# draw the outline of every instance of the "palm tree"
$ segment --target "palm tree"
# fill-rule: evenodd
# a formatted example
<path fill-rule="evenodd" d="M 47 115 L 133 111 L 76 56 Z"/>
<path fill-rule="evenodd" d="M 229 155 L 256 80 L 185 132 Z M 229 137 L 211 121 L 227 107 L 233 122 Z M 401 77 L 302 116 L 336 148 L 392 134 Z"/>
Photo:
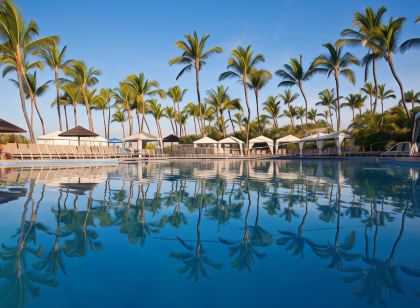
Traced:
<path fill-rule="evenodd" d="M 249 123 L 251 118 L 251 111 L 248 98 L 248 79 L 251 72 L 255 69 L 256 65 L 260 62 L 264 62 L 265 60 L 263 54 L 258 54 L 254 56 L 254 53 L 251 48 L 251 45 L 248 45 L 245 49 L 241 46 L 231 51 L 231 56 L 228 61 L 227 71 L 221 74 L 218 81 L 228 78 L 238 78 L 242 82 L 244 91 L 245 99 L 246 104 L 248 113 L 248 120 L 246 136 L 246 143 L 248 146 L 249 138 L 249 131 L 250 127 Z"/>
<path fill-rule="evenodd" d="M 265 86 L 266 86 L 269 81 L 272 77 L 272 74 L 268 71 L 264 69 L 259 69 L 253 68 L 255 69 L 252 69 L 249 75 L 249 79 L 248 86 L 250 89 L 254 90 L 256 102 L 257 118 L 257 122 L 258 128 L 261 132 L 260 122 L 259 124 L 260 119 L 259 110 L 259 91 Z"/>
<path fill-rule="evenodd" d="M 289 113 L 293 102 L 298 99 L 299 95 L 298 93 L 294 93 L 293 95 L 290 89 L 286 89 L 283 94 L 281 94 L 280 93 L 279 98 L 283 101 L 284 105 L 287 105 Z M 294 127 L 294 117 L 290 117 L 291 125 L 293 129 Z"/>
<path fill-rule="evenodd" d="M 146 120 L 145 115 L 146 117 L 146 110 L 147 100 L 157 95 L 161 98 L 165 98 L 165 94 L 163 90 L 159 89 L 159 85 L 158 81 L 146 79 L 144 73 L 140 73 L 139 75 L 129 75 L 124 83 L 128 85 L 132 90 L 136 98 L 135 105 L 136 103 L 136 112 L 141 109 L 142 117 L 141 126 L 139 126 L 139 132 L 143 132 L 144 124 Z"/>
<path fill-rule="evenodd" d="M 225 104 L 230 101 L 227 93 L 228 89 L 223 86 L 218 86 L 216 90 L 214 89 L 207 91 L 207 98 L 205 99 L 206 103 L 210 105 L 210 107 L 214 112 L 216 116 L 216 121 L 218 124 L 220 132 L 226 135 L 225 124 L 224 116 L 223 113 L 225 109 Z"/>
<path fill-rule="evenodd" d="M 294 123 L 294 118 L 296 117 L 297 111 L 296 113 L 296 108 L 290 105 L 289 110 L 285 110 L 283 111 L 283 115 L 289 118 L 291 123 L 292 129 L 294 129 L 295 128 Z"/>
<path fill-rule="evenodd" d="M 354 86 L 355 82 L 355 76 L 354 71 L 347 67 L 351 65 L 359 65 L 360 63 L 358 59 L 353 55 L 349 52 L 343 53 L 343 47 L 338 46 L 331 43 L 326 43 L 322 45 L 328 50 L 328 54 L 318 56 L 312 63 L 312 68 L 314 73 L 318 72 L 324 74 L 328 76 L 333 75 L 335 80 L 336 87 L 337 111 L 337 131 L 339 131 L 341 126 L 340 97 L 339 77 L 343 76 L 349 80 Z"/>
<path fill-rule="evenodd" d="M 133 120 L 131 112 L 132 107 L 135 103 L 135 95 L 131 88 L 125 83 L 124 82 L 120 82 L 120 84 L 119 88 L 115 88 L 113 91 L 116 104 L 123 108 L 127 114 L 129 125 L 129 135 L 133 135 Z M 137 117 L 138 122 L 139 122 L 139 118 Z"/>
<path fill-rule="evenodd" d="M 316 127 L 317 122 L 316 118 L 318 113 L 317 109 L 315 108 L 311 108 L 308 112 L 308 119 L 314 122 L 314 123 Z"/>
<path fill-rule="evenodd" d="M 67 106 L 71 105 L 71 104 L 67 99 L 64 93 L 60 96 L 59 102 L 62 107 L 63 107 L 64 111 L 64 115 L 66 127 L 66 130 L 70 129 L 69 128 L 69 124 L 67 110 Z M 54 108 L 57 103 L 56 99 L 53 99 L 55 100 L 51 103 L 51 107 Z"/>
<path fill-rule="evenodd" d="M 318 93 L 319 98 L 319 102 L 316 103 L 316 105 L 320 105 L 326 107 L 329 115 L 330 124 L 332 128 L 333 129 L 334 129 L 332 115 L 332 109 L 334 109 L 335 96 L 334 89 L 330 89 L 330 90 L 326 88 L 322 91 Z M 326 118 L 326 122 L 328 123 L 328 118 Z"/>
<path fill-rule="evenodd" d="M 184 107 L 184 112 L 188 113 L 189 115 L 193 117 L 194 124 L 195 134 L 197 134 L 197 127 L 196 123 L 197 121 L 200 126 L 199 117 L 200 119 L 200 113 L 199 106 L 191 102 Z M 173 132 L 175 135 L 175 130 L 172 126 Z M 171 124 L 173 126 L 172 121 Z"/>
<path fill-rule="evenodd" d="M 360 110 L 362 108 L 364 101 L 365 98 L 366 100 L 366 96 L 362 96 L 361 94 L 349 94 L 346 98 L 346 102 L 344 103 L 342 103 L 342 107 L 347 107 L 351 108 L 352 112 L 352 119 L 354 123 L 355 115 L 355 110 L 358 109 Z"/>
<path fill-rule="evenodd" d="M 188 34 L 184 35 L 185 41 L 179 41 L 175 44 L 177 48 L 181 49 L 182 53 L 181 56 L 175 57 L 170 59 L 169 62 L 170 65 L 178 64 L 185 65 L 176 77 L 177 81 L 185 72 L 189 71 L 193 68 L 195 69 L 196 85 L 197 96 L 198 104 L 201 105 L 200 88 L 199 73 L 202 67 L 202 66 L 206 64 L 206 60 L 212 55 L 217 53 L 221 53 L 223 50 L 220 46 L 215 46 L 207 50 L 205 49 L 207 40 L 209 39 L 210 35 L 206 34 L 199 38 L 197 33 L 198 32 L 194 31 L 193 35 Z M 204 124 L 204 119 L 203 114 L 199 108 L 200 112 L 201 129 L 203 134 Z"/>
<path fill-rule="evenodd" d="M 279 116 L 280 118 L 280 112 L 281 106 L 280 108 L 280 103 L 278 100 L 278 96 L 269 96 L 265 102 L 263 103 L 264 107 L 264 110 L 267 112 L 274 123 L 274 127 L 277 129 L 279 128 L 278 121 Z"/>
<path fill-rule="evenodd" d="M 46 133 L 45 124 L 38 105 L 37 102 L 37 98 L 44 95 L 48 89 L 50 81 L 48 81 L 38 86 L 37 81 L 37 73 L 36 71 L 33 73 L 26 73 L 26 79 L 27 83 L 24 87 L 25 97 L 26 99 L 30 99 L 32 106 L 34 106 L 42 126 L 42 131 L 45 136 Z M 12 79 L 12 81 L 17 87 L 19 86 L 18 81 Z M 34 122 L 33 117 L 33 110 L 31 113 L 31 119 L 32 127 Z"/>
<path fill-rule="evenodd" d="M 174 122 L 176 119 L 176 110 L 172 107 L 167 106 L 164 110 L 165 113 L 164 113 L 167 118 L 169 119 L 172 129 L 173 133 L 176 134 L 175 128 L 174 126 Z"/>
<path fill-rule="evenodd" d="M 109 136 L 107 128 L 106 116 L 105 111 L 110 109 L 109 108 L 110 102 L 112 98 L 108 96 L 108 92 L 106 91 L 109 89 L 101 89 L 99 95 L 96 97 L 95 102 L 91 107 L 93 109 L 97 110 L 102 111 L 103 122 L 105 135 L 106 139 L 109 139 Z"/>
<path fill-rule="evenodd" d="M 401 44 L 400 48 L 400 52 L 403 53 L 408 50 L 414 48 L 419 48 L 420 46 L 420 38 L 415 38 L 407 40 L 405 42 Z M 415 21 L 416 23 L 420 23 L 420 16 L 418 16 Z"/>
<path fill-rule="evenodd" d="M 375 101 L 376 99 L 376 94 L 375 89 L 370 82 L 366 82 L 364 86 L 364 87 L 361 88 L 361 91 L 369 96 L 370 100 L 370 111 L 373 112 L 373 104 L 372 97 L 375 96 Z"/>
<path fill-rule="evenodd" d="M 393 59 L 394 54 L 399 51 L 398 42 L 406 19 L 403 17 L 395 19 L 391 18 L 387 24 L 381 24 L 376 34 L 376 38 L 379 44 L 380 49 L 379 54 L 386 60 L 388 64 L 392 74 L 398 85 L 400 89 L 401 99 L 407 118 L 411 119 L 410 113 L 408 109 L 404 95 L 404 90 L 402 82 L 397 74 L 394 64 Z"/>
<path fill-rule="evenodd" d="M 79 104 L 82 100 L 81 94 L 79 89 L 74 85 L 70 83 L 63 85 L 62 89 L 64 93 L 63 98 L 62 96 L 61 100 L 66 100 L 67 104 L 71 104 L 73 106 L 74 118 L 74 125 L 76 126 L 78 125 L 77 116 L 77 104 Z"/>
<path fill-rule="evenodd" d="M 115 112 L 114 110 L 114 114 L 112 116 L 112 122 L 116 122 L 120 123 L 122 128 L 123 134 L 123 138 L 125 138 L 125 129 L 124 124 L 127 120 L 126 114 L 122 108 L 117 106 Z"/>
<path fill-rule="evenodd" d="M 378 85 L 378 93 L 374 94 L 377 95 L 380 100 L 381 104 L 381 112 L 383 115 L 384 111 L 384 101 L 391 98 L 395 99 L 396 97 L 393 90 L 386 90 L 385 85 L 386 84 L 380 84 L 382 85 Z"/>
<path fill-rule="evenodd" d="M 100 91 L 99 95 L 101 98 L 101 99 L 105 101 L 107 106 L 108 106 L 108 116 L 107 121 L 106 138 L 109 139 L 110 139 L 110 132 L 111 112 L 111 101 L 113 100 L 114 96 L 112 89 L 106 88 L 102 88 Z"/>
<path fill-rule="evenodd" d="M 238 125 L 240 131 L 244 130 L 242 126 L 245 120 L 243 116 L 243 113 L 241 112 L 237 112 L 239 113 L 234 114 L 234 118 L 236 118 L 232 121 Z"/>
<path fill-rule="evenodd" d="M 178 112 L 176 113 L 180 113 L 180 108 L 179 106 L 183 99 L 187 91 L 187 89 L 181 89 L 178 85 L 170 88 L 169 88 L 166 94 L 172 99 L 174 105 L 174 109 Z M 175 134 L 178 135 L 178 129 L 175 121 Z"/>
<path fill-rule="evenodd" d="M 86 66 L 85 62 L 78 60 L 72 60 L 63 68 L 63 72 L 73 80 L 69 80 L 80 92 L 84 102 L 88 118 L 89 126 L 90 131 L 94 131 L 93 119 L 92 118 L 91 107 L 88 101 L 87 95 L 89 87 L 96 85 L 99 81 L 97 77 L 101 74 L 101 70 L 93 67 L 89 68 Z"/>
<path fill-rule="evenodd" d="M 165 109 L 159 104 L 158 103 L 156 99 L 151 99 L 149 102 L 149 107 L 148 111 L 154 118 L 156 123 L 157 131 L 158 129 L 159 138 L 162 138 L 162 132 L 161 128 L 160 123 L 161 118 L 164 116 Z"/>
<path fill-rule="evenodd" d="M 26 57 L 36 52 L 41 49 L 58 42 L 58 36 L 51 36 L 35 39 L 39 32 L 38 26 L 33 19 L 27 25 L 20 11 L 11 0 L 2 0 L 0 4 L 0 39 L 1 37 L 0 52 L 2 55 L 2 63 L 14 66 L 16 71 L 22 109 L 29 133 L 31 142 L 36 142 L 33 126 L 29 118 L 25 102 L 24 84 L 28 85 L 26 78 L 26 74 L 24 62 Z"/>
<path fill-rule="evenodd" d="M 295 115 L 298 120 L 300 120 L 301 124 L 302 128 L 303 126 L 303 118 L 307 119 L 308 117 L 306 110 L 306 108 L 301 107 L 303 106 L 297 106 L 299 107 L 295 108 L 296 114 L 297 115 Z M 307 124 L 307 122 L 305 125 L 306 128 Z"/>
<path fill-rule="evenodd" d="M 416 103 L 420 103 L 420 92 L 415 92 L 414 90 L 410 90 L 404 94 L 405 98 L 405 99 L 409 104 L 411 101 L 412 107 L 413 110 L 414 108 L 414 104 Z M 391 98 L 395 98 L 395 95 L 394 97 Z"/>
<path fill-rule="evenodd" d="M 57 43 L 55 43 L 42 49 L 37 52 L 37 54 L 50 69 L 54 71 L 54 75 L 56 90 L 57 111 L 59 123 L 59 128 L 62 132 L 62 124 L 60 106 L 59 102 L 60 96 L 60 84 L 59 71 L 63 69 L 68 63 L 68 61 L 65 61 L 65 53 L 68 46 L 64 46 L 60 51 Z"/>
<path fill-rule="evenodd" d="M 227 111 L 228 113 L 229 120 L 232 126 L 232 132 L 236 132 L 235 131 L 234 121 L 233 121 L 231 112 L 235 110 L 240 111 L 242 111 L 243 110 L 239 98 L 231 99 L 229 95 L 227 98 L 227 99 L 224 104 L 223 109 Z"/>
<path fill-rule="evenodd" d="M 376 60 L 381 57 L 380 52 L 380 48 L 376 37 L 379 26 L 382 24 L 382 18 L 387 10 L 383 5 L 376 12 L 370 7 L 365 7 L 364 12 L 356 12 L 353 16 L 353 21 L 352 26 L 356 28 L 356 30 L 352 29 L 346 29 L 341 32 L 341 35 L 349 38 L 342 39 L 337 42 L 340 45 L 345 44 L 361 46 L 368 48 L 368 55 L 364 58 L 365 62 L 365 79 L 367 79 L 369 64 L 371 61 L 373 75 L 375 92 L 378 92 L 377 87 L 378 85 L 376 71 Z M 371 108 L 371 112 L 373 109 L 376 113 L 377 97 L 375 98 L 374 108 Z"/>
<path fill-rule="evenodd" d="M 308 106 L 308 102 L 307 98 L 303 89 L 303 81 L 309 80 L 312 75 L 311 69 L 305 71 L 302 64 L 302 54 L 299 60 L 295 58 L 291 58 L 289 64 L 284 64 L 282 69 L 280 69 L 275 72 L 276 75 L 282 78 L 282 80 L 278 85 L 278 87 L 283 86 L 291 87 L 296 86 L 298 87 L 304 99 L 305 103 L 305 112 L 306 116 L 305 121 L 305 132 L 307 129 L 307 124 L 308 120 L 307 116 Z"/>

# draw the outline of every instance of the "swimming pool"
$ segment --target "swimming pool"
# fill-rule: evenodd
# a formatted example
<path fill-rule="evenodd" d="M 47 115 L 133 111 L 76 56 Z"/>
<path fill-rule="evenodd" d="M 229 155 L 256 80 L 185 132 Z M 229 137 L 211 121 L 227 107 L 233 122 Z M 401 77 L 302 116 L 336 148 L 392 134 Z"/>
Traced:
<path fill-rule="evenodd" d="M 139 306 L 150 307 L 174 306 L 193 307 L 337 306 L 346 307 L 363 306 L 418 307 L 420 303 L 420 192 L 419 168 L 383 165 L 368 161 L 310 161 L 288 160 L 247 161 L 229 161 L 147 162 L 136 164 L 104 166 L 25 166 L 0 169 L 0 306 L 9 307 Z"/>

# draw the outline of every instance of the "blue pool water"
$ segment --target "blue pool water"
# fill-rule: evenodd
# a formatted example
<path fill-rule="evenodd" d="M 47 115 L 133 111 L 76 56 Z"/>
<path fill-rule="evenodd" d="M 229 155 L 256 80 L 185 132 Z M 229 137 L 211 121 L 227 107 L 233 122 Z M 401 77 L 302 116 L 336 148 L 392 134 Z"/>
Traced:
<path fill-rule="evenodd" d="M 115 166 L 27 166 L 0 168 L 0 307 L 119 307 L 123 306 L 160 307 L 291 307 L 313 306 L 336 307 L 374 306 L 420 307 L 420 189 L 419 168 L 382 165 L 375 162 L 341 161 L 268 161 L 211 161 L 155 162 Z"/>

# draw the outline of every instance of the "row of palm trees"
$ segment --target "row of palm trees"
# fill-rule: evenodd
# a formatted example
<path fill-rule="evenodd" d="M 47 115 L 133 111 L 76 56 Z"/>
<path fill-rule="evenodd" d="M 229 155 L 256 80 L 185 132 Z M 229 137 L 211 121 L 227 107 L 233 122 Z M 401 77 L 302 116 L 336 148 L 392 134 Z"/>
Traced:
<path fill-rule="evenodd" d="M 58 36 L 38 37 L 39 31 L 37 24 L 32 20 L 26 24 L 20 11 L 11 0 L 0 0 L 0 49 L 3 77 L 12 72 L 17 75 L 13 82 L 19 89 L 22 110 L 27 124 L 31 141 L 35 143 L 34 124 L 35 112 L 39 119 L 44 134 L 46 133 L 45 122 L 37 101 L 39 97 L 45 94 L 50 85 L 54 84 L 56 97 L 52 105 L 57 111 L 59 129 L 64 130 L 62 110 L 64 110 L 65 127 L 69 129 L 68 107 L 73 109 L 74 125 L 78 125 L 77 106 L 84 105 L 90 130 L 95 130 L 92 110 L 101 111 L 106 138 L 110 137 L 110 122 L 119 122 L 125 135 L 124 123 L 128 121 L 130 135 L 134 133 L 134 114 L 137 120 L 138 132 L 151 131 L 146 115 L 151 115 L 154 119 L 159 136 L 162 137 L 161 119 L 165 117 L 169 120 L 173 133 L 182 136 L 187 135 L 186 124 L 189 117 L 193 118 L 195 134 L 206 134 L 211 123 L 225 136 L 230 125 L 233 132 L 245 130 L 248 143 L 251 127 L 256 127 L 257 131 L 262 132 L 267 123 L 278 130 L 280 116 L 289 117 L 291 128 L 296 128 L 295 119 L 299 120 L 305 133 L 308 129 L 308 120 L 316 123 L 316 116 L 323 117 L 326 125 L 334 129 L 333 112 L 336 119 L 335 128 L 340 131 L 342 124 L 341 107 L 350 107 L 355 119 L 355 110 L 361 111 L 365 101 L 369 97 L 370 106 L 367 110 L 375 115 L 381 103 L 381 113 L 384 112 L 384 101 L 395 98 L 395 94 L 378 81 L 376 70 L 377 60 L 386 60 L 400 90 L 400 102 L 407 116 L 412 117 L 406 102 L 418 103 L 420 94 L 413 91 L 405 92 L 393 62 L 394 55 L 420 46 L 420 38 L 409 39 L 399 46 L 398 42 L 405 22 L 405 18 L 390 19 L 386 24 L 382 22 L 387 8 L 382 7 L 375 11 L 369 7 L 354 14 L 352 28 L 343 30 L 341 39 L 334 43 L 322 44 L 327 52 L 318 56 L 307 67 L 303 63 L 303 57 L 294 57 L 274 73 L 280 78 L 279 87 L 294 87 L 299 90 L 299 94 L 288 89 L 278 96 L 271 95 L 262 103 L 265 114 L 260 114 L 260 91 L 274 77 L 269 71 L 258 66 L 266 61 L 262 54 L 255 54 L 251 45 L 238 47 L 230 52 L 226 71 L 219 75 L 219 81 L 232 78 L 239 80 L 243 89 L 246 113 L 244 117 L 240 98 L 231 98 L 228 92 L 229 88 L 221 85 L 206 92 L 206 97 L 202 99 L 200 85 L 200 73 L 210 56 L 224 52 L 220 46 L 206 47 L 210 35 L 199 36 L 196 32 L 175 43 L 181 54 L 169 60 L 169 65 L 183 65 L 176 79 L 194 69 L 197 101 L 184 104 L 186 89 L 174 86 L 164 91 L 156 80 L 148 80 L 144 73 L 130 75 L 114 89 L 96 89 L 101 71 L 80 60 L 66 59 L 66 46 L 60 49 Z M 319 101 L 311 106 L 304 88 L 304 83 L 318 73 L 334 77 L 335 89 L 323 89 L 319 94 Z M 343 77 L 354 85 L 356 78 L 352 66 L 364 66 L 366 79 L 372 72 L 373 84 L 368 81 L 359 93 L 341 97 L 340 84 Z M 366 46 L 367 54 L 361 61 L 343 48 L 355 45 Z M 46 66 L 52 71 L 51 80 L 41 84 L 37 83 L 37 73 Z M 255 95 L 256 118 L 253 122 L 251 113 L 252 103 L 248 91 Z M 169 98 L 174 105 L 163 107 L 160 100 Z M 293 105 L 300 97 L 304 100 L 304 106 Z M 324 107 L 324 111 L 319 114 L 314 105 Z M 286 107 L 281 113 L 280 99 Z M 30 104 L 30 113 L 27 108 L 27 99 Z"/>

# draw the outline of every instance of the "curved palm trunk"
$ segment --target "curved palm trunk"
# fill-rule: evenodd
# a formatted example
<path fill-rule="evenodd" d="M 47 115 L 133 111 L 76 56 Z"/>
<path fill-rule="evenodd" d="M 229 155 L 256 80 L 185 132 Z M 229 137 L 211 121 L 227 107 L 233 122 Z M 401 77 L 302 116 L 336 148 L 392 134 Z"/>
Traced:
<path fill-rule="evenodd" d="M 247 106 L 248 118 L 246 129 L 246 153 L 248 156 L 249 152 L 249 140 L 250 124 L 250 120 L 251 114 L 248 97 L 247 86 L 247 82 L 246 78 L 247 77 L 243 78 L 243 85 L 245 97 L 246 105 Z"/>
<path fill-rule="evenodd" d="M 339 84 L 338 75 L 336 72 L 335 77 L 336 88 L 337 98 L 337 131 L 340 131 L 341 125 L 341 114 L 340 99 L 340 89 Z"/>
<path fill-rule="evenodd" d="M 74 121 L 76 127 L 78 125 L 77 114 L 77 105 L 75 104 L 73 104 L 73 107 Z"/>
<path fill-rule="evenodd" d="M 169 120 L 172 128 L 173 133 L 176 134 L 175 131 L 174 124 L 173 126 L 173 122 L 170 118 Z"/>
<path fill-rule="evenodd" d="M 201 99 L 200 92 L 199 87 L 200 89 L 199 74 L 199 64 L 197 63 L 195 64 L 196 80 L 196 88 L 198 103 L 200 115 L 201 130 L 201 134 L 203 134 L 204 128 L 205 127 L 204 122 L 204 116 L 201 107 Z"/>
<path fill-rule="evenodd" d="M 229 120 L 232 126 L 232 130 L 234 134 L 235 132 L 235 128 L 234 123 L 231 116 L 231 112 L 228 108 L 228 112 Z"/>
<path fill-rule="evenodd" d="M 46 130 L 44 121 L 42 116 L 35 96 L 33 96 L 32 102 L 34 106 L 38 116 L 41 123 L 42 129 L 44 135 L 46 134 Z M 33 120 L 32 118 L 32 122 L 33 124 Z"/>
<path fill-rule="evenodd" d="M 332 114 L 331 109 L 331 105 L 328 105 L 329 115 L 332 129 L 334 129 L 333 124 Z"/>
<path fill-rule="evenodd" d="M 21 105 L 24 116 L 28 129 L 30 137 L 31 142 L 34 143 L 36 142 L 35 135 L 33 130 L 33 126 L 28 115 L 28 114 L 25 101 L 25 97 L 23 88 L 22 77 L 22 68 L 20 64 L 18 64 L 17 71 L 17 75 L 19 92 L 21 101 Z"/>
<path fill-rule="evenodd" d="M 89 102 L 88 102 L 86 94 L 84 90 L 83 89 L 82 93 L 85 104 L 85 106 L 88 118 L 89 128 L 92 131 L 94 131 L 94 128 L 92 119 L 92 115 Z"/>
<path fill-rule="evenodd" d="M 260 120 L 259 111 L 259 92 L 257 88 L 256 87 L 254 91 L 255 95 L 256 102 L 257 118 L 257 124 L 259 132 L 261 132 Z"/>
<path fill-rule="evenodd" d="M 55 76 L 56 94 L 56 101 L 57 109 L 59 124 L 59 130 L 62 131 L 62 125 L 61 112 L 60 105 L 59 88 L 59 82 L 58 67 L 55 67 L 54 72 L 55 72 Z"/>
<path fill-rule="evenodd" d="M 136 109 L 136 115 L 138 126 L 138 132 L 141 133 L 141 129 L 140 118 L 138 111 Z"/>
<path fill-rule="evenodd" d="M 291 108 L 290 103 L 287 103 L 289 112 L 291 116 L 288 118 L 290 118 L 291 126 L 294 130 L 295 127 L 294 122 L 294 118 L 291 114 Z"/>
<path fill-rule="evenodd" d="M 110 139 L 110 130 L 111 114 L 111 107 L 109 103 L 108 104 L 108 113 L 107 128 L 107 139 Z"/>
<path fill-rule="evenodd" d="M 129 131 L 130 137 L 133 133 L 133 120 L 131 112 L 130 106 L 126 106 L 127 115 L 129 123 Z"/>
<path fill-rule="evenodd" d="M 178 135 L 178 128 L 177 123 L 175 118 L 175 124 L 174 122 L 175 130 L 175 135 Z M 177 110 L 176 106 L 176 102 L 175 101 L 173 102 L 174 106 L 174 110 L 176 111 Z"/>
<path fill-rule="evenodd" d="M 355 111 L 353 107 L 352 108 L 352 119 L 354 123 L 355 115 Z"/>
<path fill-rule="evenodd" d="M 303 90 L 303 87 L 300 81 L 298 84 L 298 85 L 303 97 L 304 97 L 305 105 L 305 132 L 307 131 L 308 117 L 308 105 L 307 98 Z"/>
<path fill-rule="evenodd" d="M 105 135 L 107 138 L 108 140 L 108 138 L 107 135 L 108 137 L 107 131 L 106 120 L 105 109 L 102 109 L 103 120 L 104 128 Z M 64 108 L 65 110 L 65 107 Z"/>
<path fill-rule="evenodd" d="M 197 135 L 197 130 L 196 119 L 193 115 L 194 126 L 194 130 L 196 135 Z"/>
<path fill-rule="evenodd" d="M 374 56 L 372 62 L 373 76 L 374 80 L 375 94 L 375 99 L 373 109 L 373 113 L 375 114 L 377 109 L 378 95 L 378 88 L 376 72 L 376 61 Z"/>
<path fill-rule="evenodd" d="M 123 138 L 125 138 L 125 129 L 124 122 L 121 122 L 121 125 L 123 133 Z"/>
<path fill-rule="evenodd" d="M 64 105 L 65 120 L 66 124 L 66 130 L 69 130 L 68 120 L 67 109 L 66 110 L 66 105 Z"/>
<path fill-rule="evenodd" d="M 396 72 L 394 65 L 393 66 L 392 55 L 390 54 L 389 53 L 387 61 L 391 70 L 392 74 L 394 78 L 398 84 L 400 89 L 401 95 L 401 100 L 403 104 L 404 109 L 408 119 L 412 120 L 405 100 L 404 94 L 404 90 L 403 85 Z"/>

